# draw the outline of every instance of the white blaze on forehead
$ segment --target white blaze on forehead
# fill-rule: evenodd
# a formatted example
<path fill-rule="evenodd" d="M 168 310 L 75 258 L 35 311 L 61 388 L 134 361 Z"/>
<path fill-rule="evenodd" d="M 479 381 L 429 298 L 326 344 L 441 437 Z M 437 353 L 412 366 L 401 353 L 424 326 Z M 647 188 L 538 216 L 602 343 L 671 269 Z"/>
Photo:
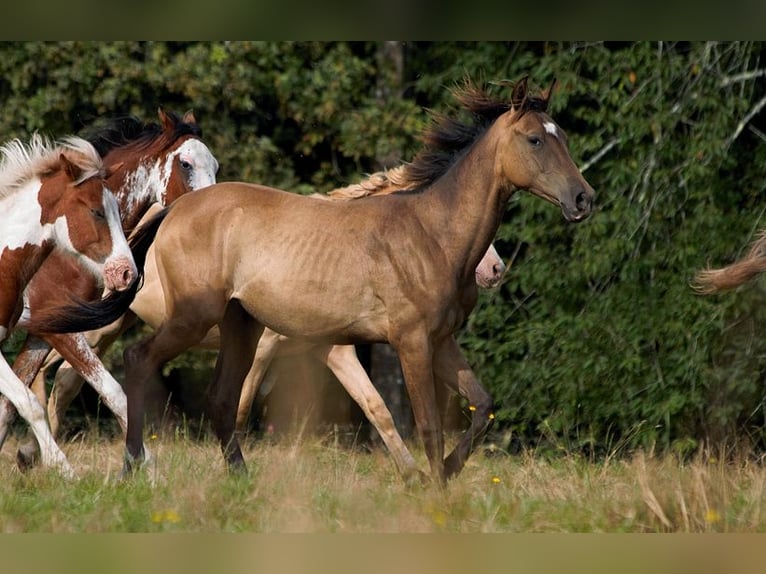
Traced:
<path fill-rule="evenodd" d="M 53 230 L 53 224 L 40 224 L 42 210 L 37 198 L 41 183 L 38 179 L 34 179 L 24 185 L 13 193 L 0 197 L 0 214 L 2 214 L 2 225 L 0 225 L 0 251 L 5 247 L 12 249 L 20 248 L 28 244 L 35 245 L 40 245 L 47 239 L 51 237 Z"/>
<path fill-rule="evenodd" d="M 107 259 L 123 257 L 129 257 L 132 261 L 132 253 L 129 247 L 123 231 L 120 218 L 119 207 L 116 199 L 110 190 L 104 187 L 103 190 L 103 202 L 104 212 L 109 228 L 112 244 L 112 251 L 110 255 Z"/>
<path fill-rule="evenodd" d="M 174 157 L 178 157 L 180 161 L 185 161 L 192 165 L 192 169 L 189 184 L 192 189 L 199 189 L 216 183 L 216 174 L 218 170 L 218 162 L 204 143 L 199 140 L 191 137 L 175 150 L 172 154 L 168 156 L 169 163 L 167 169 L 172 168 L 172 161 Z"/>
<path fill-rule="evenodd" d="M 557 126 L 552 122 L 545 121 L 544 123 L 543 121 L 543 126 L 546 132 L 556 137 L 558 137 L 558 133 Z"/>

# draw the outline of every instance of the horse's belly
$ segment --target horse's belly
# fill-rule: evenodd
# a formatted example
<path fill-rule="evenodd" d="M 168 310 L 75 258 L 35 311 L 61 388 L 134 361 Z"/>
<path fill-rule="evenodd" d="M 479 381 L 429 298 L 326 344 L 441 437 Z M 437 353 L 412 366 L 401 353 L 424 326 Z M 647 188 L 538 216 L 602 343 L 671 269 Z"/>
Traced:
<path fill-rule="evenodd" d="M 283 335 L 304 339 L 327 341 L 339 344 L 357 341 L 384 341 L 387 336 L 387 321 L 381 305 L 369 292 L 342 293 L 335 289 L 313 287 L 307 284 L 288 287 L 283 284 L 275 288 L 275 283 L 257 286 L 252 284 L 235 294 L 247 311 L 269 328 Z"/>

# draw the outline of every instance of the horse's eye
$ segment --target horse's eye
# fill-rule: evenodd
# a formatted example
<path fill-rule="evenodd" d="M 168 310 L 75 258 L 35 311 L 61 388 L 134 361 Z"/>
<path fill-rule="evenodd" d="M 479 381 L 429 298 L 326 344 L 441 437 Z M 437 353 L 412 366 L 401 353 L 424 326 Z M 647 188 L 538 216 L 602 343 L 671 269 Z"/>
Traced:
<path fill-rule="evenodd" d="M 528 139 L 529 143 L 534 147 L 539 147 L 542 143 L 542 139 L 537 136 L 529 136 Z"/>
<path fill-rule="evenodd" d="M 105 219 L 105 216 L 104 211 L 97 209 L 93 208 L 92 207 L 91 212 L 94 217 L 98 219 Z"/>
<path fill-rule="evenodd" d="M 180 160 L 180 165 L 183 170 L 187 171 L 191 171 L 192 169 L 192 164 L 189 162 L 185 160 Z"/>

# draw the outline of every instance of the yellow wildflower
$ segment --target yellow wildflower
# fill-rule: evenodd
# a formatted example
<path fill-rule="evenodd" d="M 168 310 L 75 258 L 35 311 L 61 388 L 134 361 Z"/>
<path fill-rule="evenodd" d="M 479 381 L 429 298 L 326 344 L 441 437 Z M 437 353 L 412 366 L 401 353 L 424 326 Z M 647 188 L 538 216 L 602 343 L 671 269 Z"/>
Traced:
<path fill-rule="evenodd" d="M 721 515 L 714 509 L 711 508 L 706 511 L 705 517 L 705 521 L 709 524 L 713 524 L 719 522 L 721 519 Z"/>

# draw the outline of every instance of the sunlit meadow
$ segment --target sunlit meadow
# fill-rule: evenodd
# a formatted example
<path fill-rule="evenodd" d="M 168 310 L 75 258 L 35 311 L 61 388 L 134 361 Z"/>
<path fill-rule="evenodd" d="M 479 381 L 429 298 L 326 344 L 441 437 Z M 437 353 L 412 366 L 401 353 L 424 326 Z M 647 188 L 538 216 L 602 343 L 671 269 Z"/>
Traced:
<path fill-rule="evenodd" d="M 120 480 L 122 442 L 83 434 L 63 446 L 80 478 L 69 482 L 51 471 L 36 469 L 24 475 L 14 465 L 16 441 L 8 441 L 0 455 L 0 529 L 4 532 L 304 532 L 416 533 L 555 532 L 758 532 L 766 530 L 766 470 L 758 459 L 700 456 L 684 463 L 671 455 L 658 457 L 642 452 L 593 460 L 565 453 L 552 457 L 533 452 L 513 456 L 498 449 L 482 449 L 469 460 L 465 470 L 443 490 L 433 486 L 405 487 L 384 450 L 344 446 L 330 436 L 322 438 L 285 437 L 274 441 L 245 440 L 244 451 L 250 469 L 246 475 L 230 476 L 225 471 L 217 444 L 209 439 L 191 439 L 176 432 L 147 438 L 155 461 L 129 480 Z M 428 468 L 421 450 L 412 445 L 423 469 Z"/>

